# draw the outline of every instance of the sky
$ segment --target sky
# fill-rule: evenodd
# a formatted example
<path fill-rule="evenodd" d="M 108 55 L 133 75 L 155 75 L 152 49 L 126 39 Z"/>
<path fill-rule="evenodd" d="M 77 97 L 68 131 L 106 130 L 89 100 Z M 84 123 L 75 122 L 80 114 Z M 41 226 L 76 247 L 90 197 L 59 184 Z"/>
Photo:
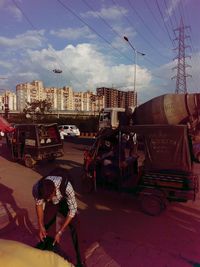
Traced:
<path fill-rule="evenodd" d="M 85 91 L 90 90 L 95 93 L 97 87 L 111 87 L 123 90 L 136 90 L 138 94 L 138 100 L 139 104 L 157 96 L 164 94 L 175 93 L 176 86 L 178 46 L 179 29 L 182 21 L 185 27 L 184 34 L 186 62 L 186 67 L 188 93 L 199 92 L 200 77 L 199 73 L 200 55 L 200 35 L 199 31 L 200 17 L 200 0 L 0 0 L 0 93 L 7 88 L 15 92 L 17 84 L 38 80 L 42 80 L 45 87 L 53 87 L 72 86 L 75 91 Z M 55 69 L 61 70 L 63 73 L 54 73 Z M 124 39 L 124 35 L 128 38 L 129 43 Z"/>

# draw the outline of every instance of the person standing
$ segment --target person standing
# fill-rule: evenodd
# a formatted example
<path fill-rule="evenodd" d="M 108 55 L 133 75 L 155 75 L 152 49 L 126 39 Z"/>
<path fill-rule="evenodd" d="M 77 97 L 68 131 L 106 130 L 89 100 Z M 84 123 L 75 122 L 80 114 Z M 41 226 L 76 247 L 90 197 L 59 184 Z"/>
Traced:
<path fill-rule="evenodd" d="M 64 144 L 64 140 L 65 136 L 68 136 L 67 132 L 66 134 L 63 127 L 61 127 L 59 131 L 60 132 L 60 136 L 62 144 Z"/>
<path fill-rule="evenodd" d="M 59 167 L 55 169 L 48 175 L 39 180 L 33 187 L 33 196 L 35 199 L 36 211 L 38 220 L 39 230 L 39 235 L 41 242 L 48 236 L 54 238 L 54 243 L 59 243 L 62 236 L 66 228 L 69 226 L 74 247 L 76 254 L 77 263 L 76 267 L 81 267 L 85 266 L 81 250 L 80 251 L 78 236 L 79 224 L 77 208 L 77 204 L 74 190 L 67 176 L 67 170 L 63 168 Z M 65 219 L 60 229 L 56 230 L 56 218 L 59 212 L 65 217 Z"/>

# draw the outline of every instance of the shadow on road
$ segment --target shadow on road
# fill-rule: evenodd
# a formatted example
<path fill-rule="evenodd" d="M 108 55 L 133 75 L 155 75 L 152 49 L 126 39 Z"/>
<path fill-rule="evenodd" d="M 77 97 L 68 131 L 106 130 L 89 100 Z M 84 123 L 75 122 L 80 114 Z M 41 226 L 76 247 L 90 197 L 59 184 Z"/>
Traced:
<path fill-rule="evenodd" d="M 29 219 L 27 210 L 18 206 L 12 194 L 13 194 L 13 190 L 10 188 L 2 184 L 0 184 L 0 238 L 6 239 L 10 239 L 26 243 L 30 245 L 30 239 L 32 243 L 33 241 L 32 245 L 35 244 L 36 240 L 35 238 L 36 234 L 36 230 L 35 228 Z"/>

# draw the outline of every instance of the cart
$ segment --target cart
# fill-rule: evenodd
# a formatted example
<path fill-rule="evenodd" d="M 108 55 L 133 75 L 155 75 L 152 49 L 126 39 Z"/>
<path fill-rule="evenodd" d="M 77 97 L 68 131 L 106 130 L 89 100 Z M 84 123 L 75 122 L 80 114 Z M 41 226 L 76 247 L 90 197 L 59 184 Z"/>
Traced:
<path fill-rule="evenodd" d="M 45 160 L 53 161 L 56 158 L 63 156 L 63 146 L 60 137 L 59 131 L 56 123 L 52 124 L 18 124 L 14 125 L 14 131 L 7 134 L 7 144 L 10 149 L 13 161 L 22 161 L 27 167 L 32 168 L 38 161 Z"/>
<path fill-rule="evenodd" d="M 128 186 L 138 197 L 140 207 L 142 211 L 150 215 L 159 215 L 166 207 L 167 203 L 174 201 L 185 202 L 189 200 L 194 200 L 198 191 L 198 175 L 194 173 L 193 165 L 192 158 L 193 160 L 191 141 L 187 130 L 187 126 L 183 125 L 137 125 L 121 127 L 115 130 L 108 129 L 102 132 L 90 150 L 86 151 L 84 159 L 85 177 L 90 177 L 91 184 L 109 184 L 111 182 L 115 184 L 117 189 L 121 191 Z M 109 141 L 111 146 L 115 143 L 115 163 L 113 169 L 110 165 L 109 169 L 103 165 L 101 153 L 102 143 L 104 144 Z M 136 145 L 144 148 L 144 151 L 138 153 L 132 146 L 131 137 L 136 133 L 139 144 Z M 137 157 L 143 155 L 143 160 Z M 128 144 L 124 145 L 126 138 Z"/>

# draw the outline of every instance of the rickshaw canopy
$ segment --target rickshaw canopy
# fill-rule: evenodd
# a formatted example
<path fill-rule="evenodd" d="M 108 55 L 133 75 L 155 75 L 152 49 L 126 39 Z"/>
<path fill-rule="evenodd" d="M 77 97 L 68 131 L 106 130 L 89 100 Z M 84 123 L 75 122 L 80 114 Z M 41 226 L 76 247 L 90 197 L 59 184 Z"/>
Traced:
<path fill-rule="evenodd" d="M 186 125 L 134 125 L 136 126 L 122 129 L 125 131 L 131 131 L 135 132 L 138 136 L 142 137 L 145 147 L 145 154 L 144 169 L 154 171 L 166 170 L 183 171 L 187 172 L 191 171 L 192 167 L 192 160 L 190 146 L 190 142 Z"/>
<path fill-rule="evenodd" d="M 0 131 L 5 132 L 5 133 L 14 131 L 14 129 L 11 125 L 11 124 L 7 122 L 4 118 L 0 116 Z"/>

